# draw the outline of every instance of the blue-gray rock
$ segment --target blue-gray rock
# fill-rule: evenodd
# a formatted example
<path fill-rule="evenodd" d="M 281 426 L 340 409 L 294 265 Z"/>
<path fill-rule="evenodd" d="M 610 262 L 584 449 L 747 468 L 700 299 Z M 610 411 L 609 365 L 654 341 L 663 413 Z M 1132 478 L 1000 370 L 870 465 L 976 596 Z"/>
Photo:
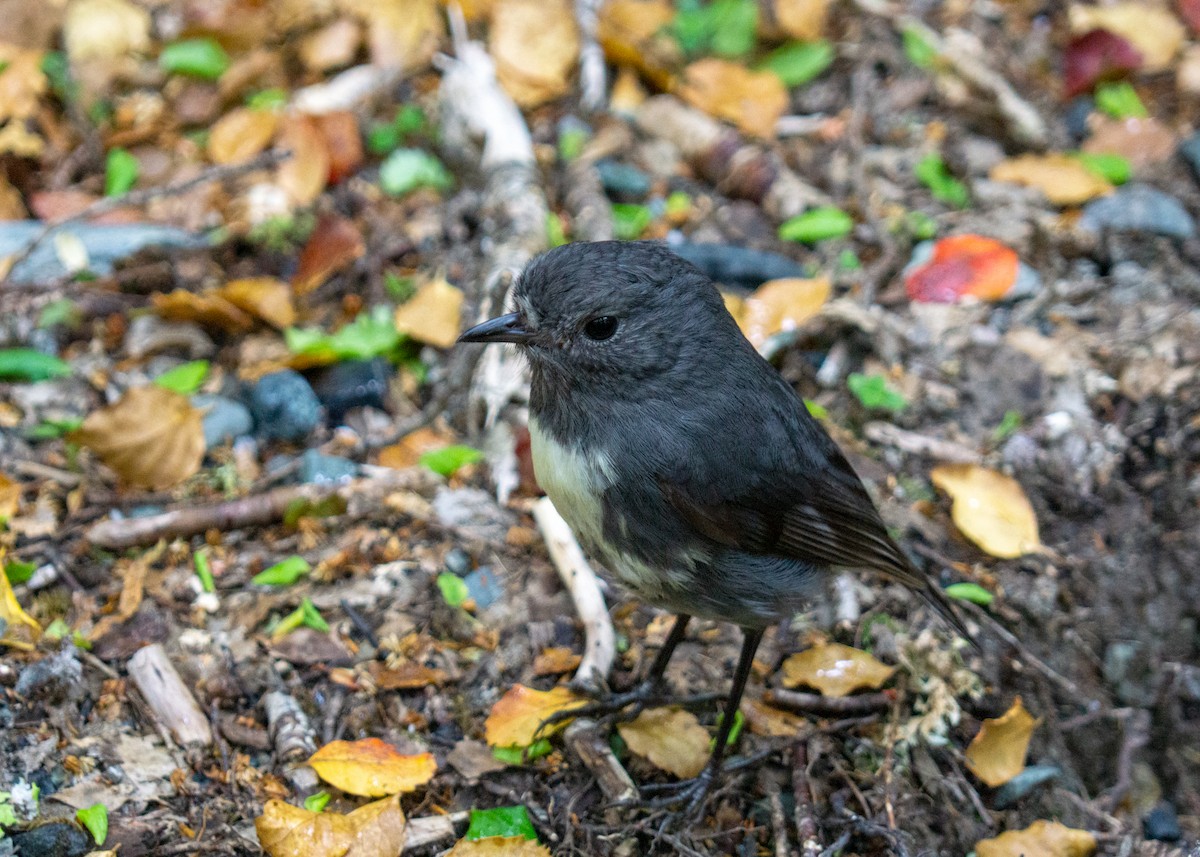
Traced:
<path fill-rule="evenodd" d="M 82 667 L 77 657 L 73 643 L 67 642 L 56 654 L 27 665 L 21 672 L 14 687 L 18 696 L 27 699 L 37 698 L 45 702 L 56 702 L 70 697 L 75 693 L 81 691 Z"/>
<path fill-rule="evenodd" d="M 636 167 L 615 160 L 606 159 L 596 162 L 596 169 L 603 187 L 607 194 L 620 201 L 637 201 L 643 199 L 650 191 L 651 181 L 648 175 Z"/>
<path fill-rule="evenodd" d="M 262 377 L 250 390 L 248 403 L 260 435 L 266 438 L 296 441 L 302 440 L 317 427 L 320 421 L 320 402 L 307 380 L 294 370 L 283 370 Z"/>
<path fill-rule="evenodd" d="M 297 476 L 298 481 L 302 483 L 327 483 L 344 481 L 354 477 L 358 474 L 359 470 L 357 463 L 344 458 L 322 454 L 318 451 L 309 449 L 301 455 L 301 461 Z"/>
<path fill-rule="evenodd" d="M 1162 801 L 1153 808 L 1143 819 L 1143 829 L 1146 839 L 1168 842 L 1176 842 L 1183 838 L 1183 833 L 1179 823 L 1175 808 L 1168 802 Z"/>
<path fill-rule="evenodd" d="M 1081 142 L 1090 135 L 1090 129 L 1088 125 L 1088 120 L 1095 108 L 1094 100 L 1089 96 L 1079 96 L 1071 101 L 1064 112 L 1063 118 L 1068 132 L 1076 143 Z"/>
<path fill-rule="evenodd" d="M 1180 144 L 1178 150 L 1179 154 L 1183 157 L 1190 167 L 1194 175 L 1200 180 L 1200 132 L 1199 131 Z"/>
<path fill-rule="evenodd" d="M 670 250 L 702 270 L 709 277 L 726 286 L 755 289 L 763 283 L 773 279 L 806 276 L 805 268 L 799 263 L 781 254 L 722 244 L 698 244 L 686 242 L 668 243 Z"/>
<path fill-rule="evenodd" d="M 354 360 L 337 363 L 314 374 L 311 381 L 314 392 L 327 410 L 329 422 L 335 424 L 341 421 L 347 411 L 353 408 L 367 406 L 384 410 L 389 382 L 394 372 L 391 363 L 382 357 L 369 360 Z"/>
<path fill-rule="evenodd" d="M 12 831 L 10 836 L 18 854 L 22 857 L 81 857 L 91 850 L 92 841 L 90 835 L 72 821 L 62 820 L 39 825 L 24 831 Z"/>
<path fill-rule="evenodd" d="M 206 449 L 210 449 L 223 443 L 249 435 L 254 431 L 254 419 L 249 409 L 240 401 L 223 396 L 203 394 L 192 397 L 192 404 L 203 411 L 203 427 Z"/>
<path fill-rule="evenodd" d="M 463 578 L 471 572 L 473 563 L 469 554 L 461 548 L 456 547 L 448 551 L 445 557 L 444 562 L 447 571 Z"/>
<path fill-rule="evenodd" d="M 1156 188 L 1142 184 L 1129 184 L 1118 189 L 1110 195 L 1093 200 L 1084 207 L 1080 222 L 1083 227 L 1097 231 L 1104 230 L 1145 232 L 1178 238 L 1190 238 L 1196 234 L 1195 221 L 1176 198 Z"/>
<path fill-rule="evenodd" d="M 55 249 L 54 234 L 71 234 L 82 242 L 88 257 L 88 270 L 93 274 L 106 275 L 112 273 L 115 263 L 149 246 L 184 247 L 199 247 L 207 244 L 206 238 L 178 228 L 146 223 L 99 225 L 85 223 L 65 225 L 41 240 L 31 254 L 10 271 L 8 277 L 15 282 L 43 282 L 65 276 L 67 272 Z M 0 258 L 25 252 L 32 242 L 44 232 L 45 224 L 39 221 L 10 221 L 0 223 Z"/>
<path fill-rule="evenodd" d="M 993 806 L 998 810 L 1006 809 L 1023 798 L 1039 786 L 1057 779 L 1061 775 L 1061 771 L 1058 767 L 1045 765 L 1035 765 L 1027 767 L 997 790 L 993 798 Z"/>
<path fill-rule="evenodd" d="M 487 566 L 483 566 L 468 574 L 464 579 L 470 596 L 474 601 L 478 609 L 486 609 L 504 596 L 505 590 L 495 570 Z"/>

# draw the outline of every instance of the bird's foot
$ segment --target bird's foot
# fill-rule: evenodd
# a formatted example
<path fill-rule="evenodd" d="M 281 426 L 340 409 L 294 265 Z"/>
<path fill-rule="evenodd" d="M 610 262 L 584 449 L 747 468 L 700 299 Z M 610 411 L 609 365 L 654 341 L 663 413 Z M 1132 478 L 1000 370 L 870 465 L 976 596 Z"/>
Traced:
<path fill-rule="evenodd" d="M 663 689 L 660 683 L 647 680 L 626 691 L 595 698 L 592 702 L 555 713 L 542 723 L 542 730 L 569 720 L 584 718 L 591 719 L 602 719 L 611 724 L 633 720 L 645 709 L 659 705 L 668 704 L 689 708 L 705 705 L 721 698 L 722 694 L 699 694 L 677 699 Z"/>
<path fill-rule="evenodd" d="M 641 805 L 653 809 L 673 809 L 680 820 L 692 819 L 700 812 L 716 778 L 717 770 L 707 765 L 698 776 L 691 779 L 665 784 L 650 784 L 642 786 Z"/>

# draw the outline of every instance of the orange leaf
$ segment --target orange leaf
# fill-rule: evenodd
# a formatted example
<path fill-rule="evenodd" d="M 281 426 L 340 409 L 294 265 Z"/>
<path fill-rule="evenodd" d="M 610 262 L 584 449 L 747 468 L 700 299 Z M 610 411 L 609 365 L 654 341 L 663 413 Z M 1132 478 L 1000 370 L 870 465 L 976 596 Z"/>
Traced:
<path fill-rule="evenodd" d="M 1004 474 L 973 464 L 950 464 L 936 467 L 930 473 L 932 483 L 952 498 L 951 516 L 958 529 L 969 539 L 989 555 L 1001 558 L 1016 558 L 1041 549 L 1036 515 L 1019 483 Z"/>
<path fill-rule="evenodd" d="M 538 676 L 555 675 L 574 671 L 578 667 L 582 657 L 566 647 L 547 647 L 536 656 L 533 666 L 534 674 Z"/>
<path fill-rule="evenodd" d="M 1032 717 L 1024 707 L 1020 696 L 1017 696 L 1009 709 L 1000 718 L 986 719 L 966 750 L 965 759 L 968 768 L 982 781 L 989 786 L 995 787 L 1009 781 L 1024 769 L 1026 756 L 1032 733 L 1040 721 Z"/>
<path fill-rule="evenodd" d="M 787 89 L 776 74 L 766 71 L 752 71 L 736 63 L 709 57 L 691 64 L 685 70 L 679 94 L 686 102 L 718 118 L 730 121 L 747 134 L 765 138 L 773 138 L 778 120 L 787 108 L 789 99 Z"/>
<path fill-rule="evenodd" d="M 557 686 L 548 691 L 540 691 L 517 684 L 513 687 L 499 700 L 494 704 L 485 724 L 485 734 L 488 744 L 498 747 L 528 747 L 537 739 L 549 736 L 565 727 L 569 721 L 564 720 L 542 730 L 542 724 L 548 718 L 561 711 L 567 711 L 586 704 L 587 700 L 579 696 L 567 687 Z"/>
<path fill-rule="evenodd" d="M 791 688 L 803 685 L 815 688 L 825 696 L 840 697 L 863 688 L 878 689 L 891 677 L 895 670 L 879 661 L 867 652 L 837 643 L 826 643 L 790 656 L 782 666 L 784 686 Z"/>
<path fill-rule="evenodd" d="M 942 238 L 934 244 L 930 260 L 911 269 L 906 275 L 906 288 L 910 299 L 923 302 L 953 303 L 966 295 L 989 301 L 1002 299 L 1015 284 L 1019 270 L 1019 259 L 1015 251 L 995 240 L 971 234 Z"/>
<path fill-rule="evenodd" d="M 295 206 L 306 206 L 314 203 L 326 187 L 330 170 L 331 158 L 322 135 L 313 119 L 302 115 L 284 117 L 278 143 L 279 148 L 290 151 L 292 155 L 278 167 L 277 182 Z"/>
<path fill-rule="evenodd" d="M 750 729 L 754 734 L 767 737 L 795 737 L 804 733 L 810 728 L 807 720 L 799 715 L 773 707 L 758 699 L 744 698 L 741 703 L 740 709 Z"/>
<path fill-rule="evenodd" d="M 217 164 L 233 164 L 246 162 L 264 150 L 275 135 L 280 119 L 275 111 L 244 108 L 235 108 L 225 115 L 214 124 L 210 133 L 207 148 L 210 159 Z"/>
<path fill-rule="evenodd" d="M 405 436 L 397 443 L 381 449 L 378 458 L 378 464 L 385 467 L 401 469 L 417 466 L 422 455 L 428 452 L 453 444 L 456 439 L 453 434 L 433 427 L 424 427 Z"/>
<path fill-rule="evenodd" d="M 528 840 L 521 837 L 508 837 L 492 836 L 473 840 L 461 839 L 444 857 L 551 857 L 551 852 L 544 846 L 533 840 Z"/>
<path fill-rule="evenodd" d="M 991 169 L 989 176 L 993 181 L 1014 183 L 1036 188 L 1053 204 L 1064 206 L 1079 205 L 1089 200 L 1112 192 L 1113 186 L 1082 163 L 1079 159 L 1060 153 L 1042 155 L 1028 154 L 1002 161 Z"/>
<path fill-rule="evenodd" d="M 364 159 L 362 140 L 356 115 L 348 111 L 336 111 L 316 117 L 318 127 L 323 136 L 330 158 L 329 182 L 335 184 L 358 171 Z"/>
<path fill-rule="evenodd" d="M 368 663 L 367 670 L 377 688 L 381 690 L 406 689 L 416 689 L 432 686 L 439 686 L 445 683 L 447 676 L 444 671 L 428 667 L 408 660 L 395 667 L 386 666 L 378 661 L 373 660 Z"/>
<path fill-rule="evenodd" d="M 743 332 L 755 347 L 759 348 L 772 336 L 779 332 L 793 330 L 817 314 L 831 294 L 831 282 L 826 278 L 808 279 L 786 278 L 766 282 L 742 301 L 739 314 L 735 315 Z"/>
<path fill-rule="evenodd" d="M 269 277 L 233 280 L 211 293 L 212 296 L 222 298 L 242 310 L 258 318 L 279 329 L 287 328 L 296 322 L 296 312 L 292 299 L 292 292 L 287 283 Z"/>
<path fill-rule="evenodd" d="M 15 516 L 18 512 L 22 491 L 21 484 L 11 479 L 6 475 L 0 472 L 0 523 Z"/>
<path fill-rule="evenodd" d="M 439 277 L 421 286 L 412 298 L 397 308 L 395 314 L 395 325 L 397 330 L 420 342 L 445 349 L 453 346 L 460 332 L 462 307 L 464 300 L 463 292 Z"/>
<path fill-rule="evenodd" d="M 1006 832 L 997 837 L 979 841 L 975 850 L 978 857 L 1056 857 L 1089 857 L 1097 848 L 1095 839 L 1090 832 L 1068 828 L 1057 822 L 1038 820 L 1023 830 Z"/>
<path fill-rule="evenodd" d="M 489 50 L 495 62 L 497 79 L 517 104 L 523 107 L 534 107 L 564 95 L 569 91 L 572 71 L 578 59 L 580 43 L 573 7 L 567 0 L 496 0 L 492 9 Z"/>
<path fill-rule="evenodd" d="M 682 55 L 678 44 L 665 30 L 675 17 L 675 9 L 669 0 L 610 0 L 601 6 L 597 29 L 597 37 L 609 62 L 615 65 L 634 67 L 657 87 L 664 90 L 670 87 L 673 76 L 672 70 L 681 64 Z"/>
<path fill-rule="evenodd" d="M 332 214 L 322 214 L 301 253 L 297 270 L 292 280 L 292 286 L 298 296 L 306 295 L 323 284 L 329 277 L 345 268 L 363 256 L 366 247 L 359 227 L 348 219 Z"/>
<path fill-rule="evenodd" d="M 831 0 L 776 0 L 773 4 L 774 17 L 781 29 L 792 38 L 804 41 L 812 41 L 822 37 Z"/>
<path fill-rule="evenodd" d="M 617 730 L 632 752 L 645 758 L 657 767 L 685 780 L 699 775 L 709 760 L 710 735 L 691 712 L 674 708 L 656 708 L 643 711 L 633 721 L 619 724 Z"/>
<path fill-rule="evenodd" d="M 345 815 L 329 812 L 314 812 L 276 800 L 270 800 L 263 806 L 263 814 L 255 820 L 255 829 L 261 845 L 268 857 L 375 857 L 400 854 L 407 839 L 406 821 L 397 795 L 362 806 Z"/>
<path fill-rule="evenodd" d="M 308 764 L 328 783 L 351 794 L 373 797 L 411 791 L 429 781 L 436 772 L 436 761 L 431 753 L 411 755 L 401 754 L 391 745 L 377 738 L 369 738 L 356 741 L 334 741 L 321 748 L 308 759 Z"/>
<path fill-rule="evenodd" d="M 193 321 L 208 327 L 215 327 L 230 333 L 244 333 L 254 328 L 254 321 L 251 316 L 224 297 L 213 292 L 200 294 L 182 289 L 178 289 L 168 294 L 155 294 L 151 296 L 153 307 L 161 317 L 174 321 Z"/>

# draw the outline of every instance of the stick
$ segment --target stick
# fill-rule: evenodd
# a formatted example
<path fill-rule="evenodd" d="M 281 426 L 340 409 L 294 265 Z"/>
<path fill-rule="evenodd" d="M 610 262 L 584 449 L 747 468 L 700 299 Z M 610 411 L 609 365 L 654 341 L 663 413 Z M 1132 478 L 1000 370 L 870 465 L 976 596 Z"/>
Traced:
<path fill-rule="evenodd" d="M 599 11 L 604 0 L 575 0 L 575 12 L 580 38 L 580 71 L 581 105 L 586 112 L 598 112 L 604 107 L 606 99 L 606 63 L 603 51 L 596 38 Z"/>
<path fill-rule="evenodd" d="M 787 822 L 781 797 L 781 787 L 771 772 L 764 768 L 760 770 L 759 775 L 760 784 L 767 796 L 770 809 L 770 815 L 773 833 L 774 857 L 790 857 L 790 851 Z"/>
<path fill-rule="evenodd" d="M 308 717 L 290 695 L 281 691 L 273 691 L 265 695 L 263 702 L 268 722 L 268 731 L 278 760 L 281 764 L 285 775 L 299 793 L 309 793 L 319 785 L 319 779 L 315 771 L 304 761 L 316 751 L 315 732 Z"/>
<path fill-rule="evenodd" d="M 456 829 L 468 820 L 469 812 L 461 811 L 445 815 L 414 818 L 408 820 L 406 829 L 407 834 L 402 853 L 416 851 L 457 836 Z"/>
<path fill-rule="evenodd" d="M 611 802 L 631 801 L 638 796 L 638 790 L 628 773 L 614 754 L 609 743 L 600 731 L 596 722 L 588 719 L 576 719 L 568 726 L 564 734 L 565 743 L 592 774 L 605 797 Z"/>
<path fill-rule="evenodd" d="M 866 424 L 863 429 L 865 437 L 875 443 L 893 447 L 911 454 L 929 457 L 935 460 L 966 464 L 980 464 L 984 458 L 976 451 L 955 442 L 925 435 L 902 429 L 892 424 L 880 421 L 874 421 Z"/>
<path fill-rule="evenodd" d="M 792 784 L 795 801 L 794 816 L 802 857 L 817 857 L 821 851 L 821 844 L 814 814 L 812 793 L 809 776 L 808 747 L 808 736 L 797 739 L 793 746 L 792 763 Z"/>
<path fill-rule="evenodd" d="M 585 636 L 585 652 L 572 682 L 590 688 L 603 688 L 615 658 L 615 632 L 601 592 L 599 582 L 569 527 L 548 498 L 542 498 L 533 505 L 533 515 L 546 543 L 551 558 L 584 626 Z"/>
<path fill-rule="evenodd" d="M 194 697 L 173 666 L 160 643 L 140 648 L 128 661 L 127 670 L 131 679 L 143 696 L 151 713 L 169 732 L 176 743 L 182 747 L 195 746 L 207 747 L 212 744 L 213 738 L 208 720 L 200 709 Z"/>
<path fill-rule="evenodd" d="M 764 692 L 764 700 L 769 703 L 805 713 L 834 716 L 866 714 L 884 710 L 890 707 L 896 695 L 895 691 L 887 690 L 874 693 L 843 697 L 828 697 L 816 694 L 780 689 L 775 689 Z"/>

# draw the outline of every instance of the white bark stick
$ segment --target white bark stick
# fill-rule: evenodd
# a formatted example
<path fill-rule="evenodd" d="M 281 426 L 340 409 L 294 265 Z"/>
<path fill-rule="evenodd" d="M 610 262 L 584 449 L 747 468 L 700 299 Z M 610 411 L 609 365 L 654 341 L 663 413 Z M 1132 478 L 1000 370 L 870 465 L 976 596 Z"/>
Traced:
<path fill-rule="evenodd" d="M 180 747 L 212 745 L 213 738 L 209 724 L 191 692 L 171 663 L 161 644 L 152 644 L 138 650 L 128 661 L 127 670 L 131 679 L 142 695 L 154 716 L 168 731 Z"/>

